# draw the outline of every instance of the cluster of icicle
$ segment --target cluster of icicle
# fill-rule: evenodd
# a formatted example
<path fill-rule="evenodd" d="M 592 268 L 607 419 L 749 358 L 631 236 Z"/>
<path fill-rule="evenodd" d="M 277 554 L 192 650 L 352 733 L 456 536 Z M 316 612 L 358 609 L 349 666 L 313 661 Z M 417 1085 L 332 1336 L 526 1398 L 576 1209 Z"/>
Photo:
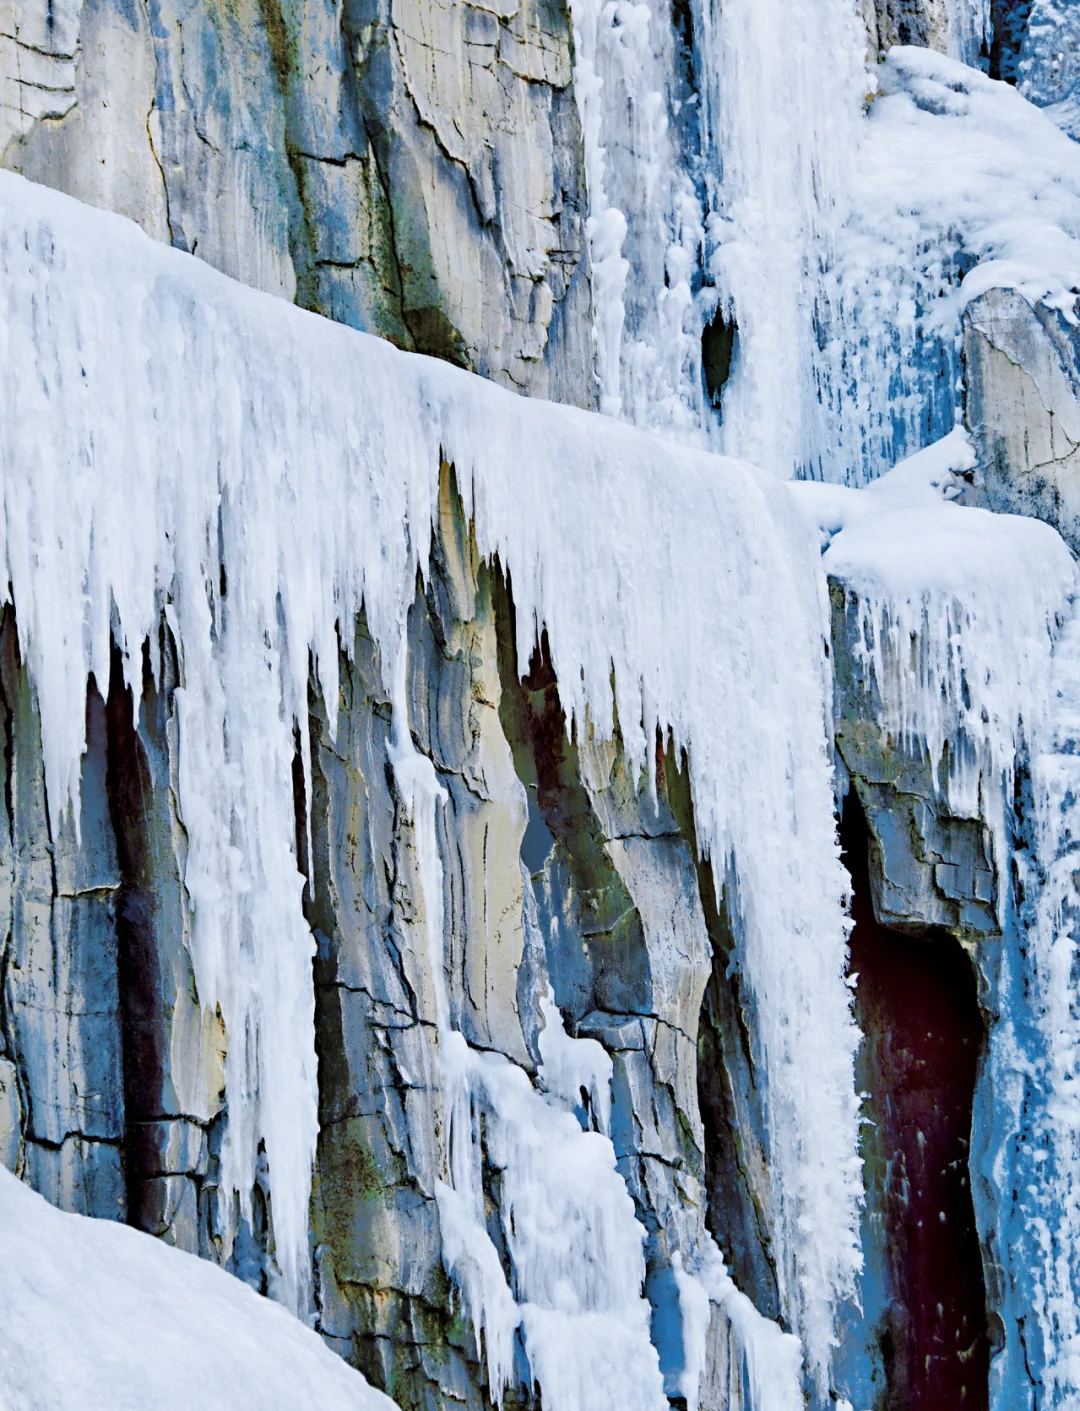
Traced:
<path fill-rule="evenodd" d="M 853 633 L 853 651 L 875 696 L 873 714 L 894 746 L 915 759 L 927 758 L 937 787 L 953 815 L 983 820 L 990 830 L 1000 918 L 1012 842 L 1009 828 L 1017 760 L 1042 746 L 1047 734 L 1052 652 L 1059 624 L 1079 583 L 1072 555 L 1055 531 L 1040 521 L 960 506 L 950 501 L 964 483 L 953 473 L 971 470 L 975 456 L 963 431 L 956 431 L 911 458 L 860 492 L 834 490 L 845 523 L 824 554 L 825 569 L 844 584 Z M 804 486 L 802 493 L 830 497 L 827 487 Z"/>
<path fill-rule="evenodd" d="M 631 768 L 647 772 L 659 732 L 688 754 L 698 837 L 723 878 L 731 868 L 742 905 L 739 949 L 764 1107 L 783 1306 L 819 1382 L 826 1376 L 836 1303 L 851 1288 L 859 1257 L 855 1032 L 845 982 L 845 877 L 837 853 L 827 741 L 828 691 L 822 648 L 828 612 L 817 544 L 786 487 L 740 464 L 667 445 L 608 419 L 517 398 L 487 383 L 239 287 L 186 256 L 154 245 L 129 224 L 5 174 L 0 179 L 0 483 L 0 556 L 39 710 L 52 818 L 77 807 L 86 679 L 108 680 L 112 639 L 138 701 L 144 648 L 165 615 L 179 648 L 179 807 L 189 843 L 185 881 L 194 911 L 192 953 L 200 1002 L 220 1009 L 229 1039 L 223 1190 L 249 1196 L 260 1141 L 269 1165 L 281 1299 L 303 1311 L 309 1298 L 307 1211 L 317 1118 L 311 952 L 294 849 L 294 723 L 305 751 L 309 664 L 313 661 L 335 730 L 339 649 L 362 605 L 385 664 L 400 662 L 418 569 L 427 565 L 441 457 L 454 462 L 483 555 L 498 554 L 512 575 L 522 662 L 545 625 L 569 720 L 621 738 Z M 497 1106 L 514 1083 L 530 1112 L 539 1112 L 517 1076 L 495 1075 L 470 1056 L 462 1082 L 473 1099 Z M 399 778 L 409 751 L 400 703 L 395 715 Z M 455 1120 L 454 1150 L 468 1137 L 466 1116 Z M 637 1255 L 630 1249 L 622 1272 L 637 1277 Z"/>

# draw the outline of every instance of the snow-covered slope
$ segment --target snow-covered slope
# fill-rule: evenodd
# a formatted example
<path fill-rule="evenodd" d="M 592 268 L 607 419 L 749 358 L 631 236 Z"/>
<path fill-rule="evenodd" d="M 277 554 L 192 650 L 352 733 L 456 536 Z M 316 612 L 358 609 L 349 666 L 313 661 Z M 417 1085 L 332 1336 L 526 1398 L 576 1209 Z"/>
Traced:
<path fill-rule="evenodd" d="M 0 1166 L 0 1406 L 5 1411 L 189 1411 L 194 1405 L 209 1411 L 294 1411 L 308 1405 L 326 1411 L 394 1411 L 394 1402 L 371 1387 L 298 1320 L 217 1267 L 123 1225 L 61 1213 Z"/>

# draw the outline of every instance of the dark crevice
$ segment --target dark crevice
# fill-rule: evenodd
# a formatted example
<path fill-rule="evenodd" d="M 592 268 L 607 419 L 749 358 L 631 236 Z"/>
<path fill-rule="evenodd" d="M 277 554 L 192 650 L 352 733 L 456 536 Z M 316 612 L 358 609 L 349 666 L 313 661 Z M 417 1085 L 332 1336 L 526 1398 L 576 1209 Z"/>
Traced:
<path fill-rule="evenodd" d="M 548 950 L 547 962 L 558 1006 L 574 1025 L 593 1010 L 634 1015 L 653 1009 L 647 949 L 641 919 L 629 891 L 613 865 L 602 825 L 582 778 L 576 732 L 569 732 L 545 630 L 533 651 L 526 674 L 519 674 L 512 587 L 496 566 L 492 578 L 502 692 L 498 713 L 529 803 L 529 820 L 522 848 L 522 859 L 532 875 Z M 550 911 L 559 913 L 559 924 L 548 925 Z"/>
<path fill-rule="evenodd" d="M 713 407 L 721 409 L 723 390 L 729 377 L 738 344 L 738 326 L 733 314 L 729 321 L 725 316 L 723 310 L 718 308 L 710 321 L 703 327 L 701 339 L 702 370 L 706 393 Z"/>
<path fill-rule="evenodd" d="M 156 968 L 153 900 L 147 855 L 147 816 L 152 785 L 149 768 L 134 725 L 132 694 L 124 683 L 121 656 L 114 643 L 107 705 L 108 753 L 106 784 L 121 880 L 116 919 L 118 988 L 119 992 L 126 1127 L 131 1135 L 131 1128 L 158 1115 L 166 1059 L 162 1046 L 164 1027 L 152 978 Z M 140 1217 L 145 1173 L 138 1159 L 127 1160 L 126 1171 L 129 1219 L 138 1227 L 145 1223 Z"/>
<path fill-rule="evenodd" d="M 729 896 L 717 896 L 712 865 L 707 859 L 698 866 L 699 886 L 713 958 L 711 977 L 704 993 L 698 1031 L 698 1091 L 705 1145 L 706 1224 L 729 1264 L 736 1282 L 765 1316 L 778 1320 L 781 1315 L 779 1292 L 766 1212 L 763 1106 L 757 1090 L 750 1032 L 742 1000 L 740 972 L 734 962 L 736 942 Z"/>
<path fill-rule="evenodd" d="M 989 73 L 991 77 L 1016 85 L 1019 77 L 1018 69 L 1020 54 L 1030 18 L 1033 0 L 992 0 L 991 12 L 993 36 L 989 54 Z"/>
<path fill-rule="evenodd" d="M 864 1036 L 857 1061 L 857 1087 L 865 1093 L 862 1144 L 867 1208 L 863 1226 L 868 1280 L 878 1282 L 870 1301 L 879 1309 L 870 1354 L 878 1374 L 874 1411 L 984 1411 L 988 1404 L 989 1347 L 983 1271 L 970 1184 L 968 1159 L 977 1068 L 985 1037 L 973 964 L 956 939 L 946 931 L 930 930 L 917 937 L 884 928 L 873 915 L 868 854 L 873 844 L 861 805 L 853 791 L 845 804 L 840 836 L 853 886 L 851 953 L 857 1019 Z"/>

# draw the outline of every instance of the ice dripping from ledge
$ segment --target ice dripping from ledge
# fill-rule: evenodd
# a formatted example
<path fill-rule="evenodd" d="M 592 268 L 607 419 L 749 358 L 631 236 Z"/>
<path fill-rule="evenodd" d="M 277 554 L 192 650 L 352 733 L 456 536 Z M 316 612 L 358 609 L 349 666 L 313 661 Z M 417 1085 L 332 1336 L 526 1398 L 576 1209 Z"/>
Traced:
<path fill-rule="evenodd" d="M 84 725 L 83 681 L 108 679 L 111 633 L 139 696 L 143 644 L 165 614 L 180 651 L 180 811 L 191 842 L 187 882 L 195 913 L 194 969 L 201 1002 L 219 1006 L 231 1043 L 224 1170 L 241 1199 L 250 1191 L 259 1141 L 268 1161 L 280 1297 L 303 1312 L 309 1296 L 307 1206 L 316 1117 L 310 936 L 302 916 L 291 781 L 295 721 L 306 724 L 308 661 L 313 658 L 332 718 L 337 698 L 338 627 L 363 608 L 390 673 L 400 660 L 418 569 L 426 566 L 441 457 L 454 462 L 483 554 L 497 553 L 512 575 L 522 661 L 545 625 L 568 719 L 611 735 L 617 714 L 629 767 L 647 777 L 658 732 L 688 753 L 698 838 L 741 901 L 738 951 L 763 1094 L 782 1301 L 819 1385 L 826 1379 L 836 1303 L 854 1284 L 859 1183 L 852 1059 L 856 1039 L 845 982 L 845 882 L 835 836 L 827 736 L 829 685 L 822 647 L 829 620 L 817 541 L 785 487 L 742 464 L 671 446 L 605 418 L 520 399 L 444 364 L 413 356 L 235 285 L 186 256 L 153 245 L 128 224 L 6 175 L 0 179 L 0 407 L 4 514 L 0 543 L 24 657 L 40 704 L 48 793 L 55 814 L 75 801 Z M 468 1086 L 494 1106 L 510 1091 L 535 1112 L 524 1078 L 469 1058 Z M 411 747 L 398 709 L 399 780 Z M 574 1122 L 545 1102 L 546 1121 Z M 637 1267 L 627 1234 L 618 1257 Z M 432 784 L 417 774 L 414 800 Z"/>
<path fill-rule="evenodd" d="M 917 757 L 927 756 L 937 785 L 956 816 L 984 819 L 991 832 L 1000 907 L 1003 902 L 1011 844 L 1005 811 L 1011 808 L 1017 760 L 1042 747 L 1047 734 L 1053 643 L 1079 582 L 1074 560 L 1055 530 L 1037 520 L 952 504 L 975 460 L 966 434 L 959 428 L 860 491 L 811 483 L 794 487 L 823 531 L 825 570 L 842 583 L 855 612 L 856 647 L 877 690 L 876 717 L 895 746 Z"/>

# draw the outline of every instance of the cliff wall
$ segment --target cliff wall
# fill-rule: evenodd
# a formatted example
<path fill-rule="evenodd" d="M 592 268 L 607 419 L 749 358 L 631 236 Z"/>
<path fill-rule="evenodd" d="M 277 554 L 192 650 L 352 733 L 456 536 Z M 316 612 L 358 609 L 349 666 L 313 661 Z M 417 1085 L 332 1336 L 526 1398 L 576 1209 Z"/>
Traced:
<path fill-rule="evenodd" d="M 611 1142 L 645 1238 L 645 1294 L 665 1395 L 672 1404 L 764 1411 L 739 1302 L 709 1302 L 692 1396 L 686 1380 L 691 1319 L 681 1254 L 713 1236 L 757 1313 L 792 1328 L 754 1002 L 742 967 L 735 876 L 703 856 L 686 752 L 658 739 L 644 776 L 629 762 L 622 738 L 573 724 L 545 636 L 520 660 L 513 581 L 497 559 L 481 557 L 452 465 L 443 463 L 434 544 L 409 611 L 405 711 L 391 703 L 385 663 L 364 615 L 348 622 L 336 703 L 313 668 L 307 681 L 310 728 L 296 734 L 291 783 L 304 916 L 313 938 L 319 1134 L 310 1206 L 311 1318 L 327 1342 L 405 1409 L 494 1405 L 489 1360 L 447 1272 L 437 1185 L 449 1114 L 437 1080 L 437 1006 L 416 817 L 391 764 L 396 731 L 410 737 L 446 792 L 439 827 L 448 999 L 455 1027 L 476 1051 L 503 1055 L 539 1083 L 547 987 L 570 1036 L 599 1043 L 612 1064 Z M 0 28 L 0 150 L 4 167 L 113 211 L 247 284 L 532 395 L 592 408 L 597 399 L 586 170 L 572 16 L 561 3 L 239 3 L 102 0 L 60 5 L 12 4 Z M 0 1159 L 58 1206 L 130 1224 L 225 1267 L 264 1293 L 280 1293 L 272 1187 L 263 1150 L 249 1201 L 234 1200 L 221 1174 L 230 1032 L 196 991 L 178 736 L 185 663 L 166 612 L 144 654 L 141 691 L 126 687 L 119 639 L 108 678 L 88 683 L 78 825 L 49 806 L 39 704 L 10 604 L 0 627 L 0 936 Z M 1021 908 L 995 868 L 989 813 L 950 807 L 927 759 L 890 735 L 853 628 L 856 599 L 834 578 L 831 652 L 844 838 L 855 891 L 856 965 L 872 976 L 855 1001 L 866 1037 L 857 1078 L 876 1128 L 865 1140 L 862 1308 L 844 1309 L 832 1392 L 898 1409 L 922 1395 L 1011 1408 L 1027 1375 L 989 1371 L 1040 1357 L 1022 1334 L 1025 1270 L 1008 1246 L 1007 1193 L 996 1164 L 1013 1110 L 998 1093 L 1009 1058 L 994 1038 L 1012 1023 Z M 1075 326 L 1035 299 L 991 289 L 965 312 L 963 413 L 979 454 L 964 499 L 1045 519 L 1080 549 L 1075 473 L 1080 433 Z M 862 7 L 871 52 L 902 42 L 944 49 L 957 37 L 952 6 L 884 0 Z M 949 1284 L 939 1327 L 920 1305 L 924 1250 L 897 1237 L 923 1211 L 894 1177 L 952 1202 L 927 1279 Z M 914 1058 L 893 1041 L 905 994 L 941 984 L 951 999 L 927 1020 L 941 1044 Z M 485 1218 L 505 1271 L 502 1166 L 484 1149 Z M 680 6 L 655 15 L 685 71 L 693 70 L 693 18 Z M 520 1349 L 507 1408 L 536 1404 Z M 575 1114 L 584 1132 L 602 1128 L 586 1086 Z M 626 148 L 611 165 L 633 171 L 640 153 Z M 700 93 L 681 70 L 679 104 Z M 932 1150 L 910 1144 L 919 1121 Z"/>

